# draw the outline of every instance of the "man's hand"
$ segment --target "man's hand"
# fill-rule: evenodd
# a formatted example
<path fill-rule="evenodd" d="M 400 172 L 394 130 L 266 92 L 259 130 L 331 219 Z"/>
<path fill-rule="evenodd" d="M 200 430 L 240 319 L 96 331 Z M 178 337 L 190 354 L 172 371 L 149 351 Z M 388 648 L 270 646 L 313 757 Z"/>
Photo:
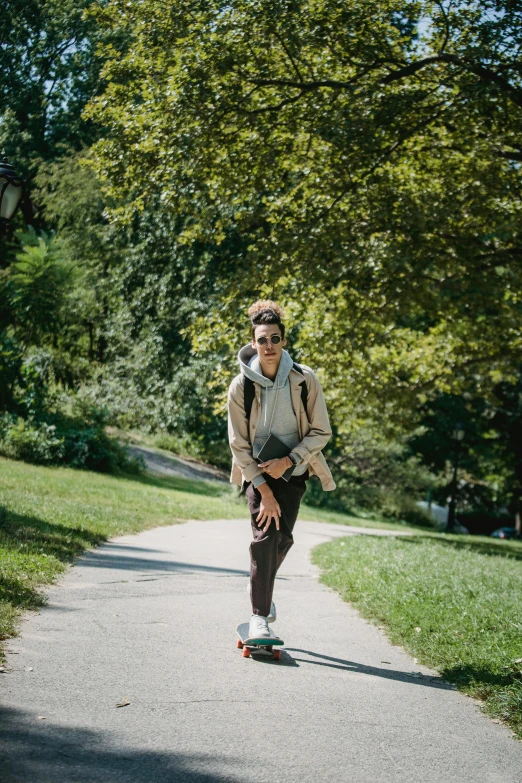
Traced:
<path fill-rule="evenodd" d="M 263 463 L 259 463 L 259 467 L 260 467 L 273 478 L 280 478 L 289 467 L 293 464 L 288 456 L 283 458 L 269 460 Z"/>
<path fill-rule="evenodd" d="M 266 482 L 258 487 L 261 497 L 260 511 L 256 518 L 256 521 L 265 533 L 270 526 L 273 517 L 275 521 L 277 530 L 280 530 L 280 519 L 281 509 L 272 491 Z M 265 527 L 262 526 L 266 523 Z"/>

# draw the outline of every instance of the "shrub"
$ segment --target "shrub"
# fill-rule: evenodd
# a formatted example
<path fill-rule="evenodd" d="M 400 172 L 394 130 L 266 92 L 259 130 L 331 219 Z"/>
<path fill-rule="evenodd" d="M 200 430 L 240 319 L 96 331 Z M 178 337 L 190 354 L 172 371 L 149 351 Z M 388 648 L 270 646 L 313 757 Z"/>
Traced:
<path fill-rule="evenodd" d="M 323 492 L 318 479 L 312 478 L 308 485 L 304 500 L 307 504 L 317 507 L 322 507 L 370 519 L 388 518 L 423 527 L 436 528 L 436 522 L 427 512 L 418 506 L 413 498 L 405 492 L 397 490 L 392 492 L 389 488 L 351 486 L 346 482 L 341 480 L 340 485 L 334 492 Z"/>
<path fill-rule="evenodd" d="M 139 473 L 143 467 L 141 459 L 129 457 L 125 448 L 115 440 L 108 436 L 102 426 L 96 425 L 86 427 L 83 422 L 64 418 L 58 428 L 64 440 L 64 457 L 61 461 L 73 467 L 84 468 L 100 472 L 114 473 L 121 471 L 133 473 Z"/>
<path fill-rule="evenodd" d="M 0 451 L 4 456 L 38 464 L 57 464 L 62 460 L 64 453 L 64 440 L 57 435 L 55 425 L 27 420 L 12 414 L 4 414 L 0 422 L 1 439 L 0 444 Z"/>
<path fill-rule="evenodd" d="M 129 457 L 124 447 L 108 436 L 104 429 L 103 415 L 98 412 L 93 412 L 90 422 L 60 413 L 49 414 L 43 420 L 25 419 L 15 415 L 4 414 L 0 421 L 0 453 L 7 457 L 33 463 L 53 465 L 60 464 L 102 472 L 114 473 L 119 471 L 134 473 L 140 472 L 143 467 L 142 460 Z"/>
<path fill-rule="evenodd" d="M 12 409 L 14 402 L 13 398 L 15 385 L 19 375 L 22 363 L 22 348 L 17 342 L 4 331 L 0 331 L 0 377 L 2 381 L 0 384 L 0 410 Z"/>

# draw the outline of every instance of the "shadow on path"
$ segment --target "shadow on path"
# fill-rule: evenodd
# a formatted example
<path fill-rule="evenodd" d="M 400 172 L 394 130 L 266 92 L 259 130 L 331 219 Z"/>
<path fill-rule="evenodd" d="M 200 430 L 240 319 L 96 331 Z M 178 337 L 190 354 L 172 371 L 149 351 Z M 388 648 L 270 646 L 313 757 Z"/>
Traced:
<path fill-rule="evenodd" d="M 39 720 L 34 714 L 10 708 L 0 708 L 0 723 L 2 730 L 0 745 L 0 763 L 2 783 L 94 783 L 181 783 L 218 783 L 222 781 L 240 781 L 241 777 L 215 775 L 205 770 L 216 764 L 216 754 L 199 753 L 195 754 L 128 748 L 119 750 L 111 746 L 109 733 L 91 729 L 52 724 L 51 719 Z M 241 760 L 227 755 L 226 762 L 228 769 L 233 762 L 240 774 Z M 147 745 L 153 738 L 145 733 L 142 744 Z"/>
<path fill-rule="evenodd" d="M 438 676 L 423 675 L 421 676 L 416 672 L 409 673 L 390 669 L 385 669 L 378 667 L 369 666 L 349 660 L 345 660 L 298 648 L 285 647 L 283 651 L 288 653 L 293 652 L 302 653 L 322 660 L 315 660 L 304 658 L 297 658 L 292 655 L 292 660 L 304 663 L 328 667 L 354 673 L 355 672 L 377 676 L 418 685 L 447 690 L 454 690 L 454 686 Z"/>
<path fill-rule="evenodd" d="M 149 559 L 145 557 L 134 557 L 123 554 L 104 554 L 110 548 L 106 546 L 101 550 L 88 551 L 75 565 L 82 567 L 87 567 L 113 569 L 120 569 L 132 571 L 145 571 L 152 573 L 159 571 L 165 571 L 165 575 L 179 573 L 200 573 L 205 572 L 217 574 L 239 575 L 249 577 L 249 570 L 195 564 L 166 559 Z M 158 550 L 149 550 L 153 552 Z"/>

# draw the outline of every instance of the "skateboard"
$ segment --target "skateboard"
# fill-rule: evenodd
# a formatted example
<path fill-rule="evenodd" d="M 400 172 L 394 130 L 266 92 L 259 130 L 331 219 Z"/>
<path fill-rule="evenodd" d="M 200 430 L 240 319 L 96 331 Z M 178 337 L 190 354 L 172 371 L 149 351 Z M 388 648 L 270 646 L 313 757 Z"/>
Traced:
<path fill-rule="evenodd" d="M 238 639 L 236 647 L 243 650 L 243 657 L 250 657 L 251 654 L 257 654 L 268 655 L 275 660 L 279 660 L 281 655 L 281 650 L 275 648 L 284 644 L 283 640 L 279 637 L 270 629 L 270 637 L 248 637 L 249 627 L 249 623 L 242 623 L 237 628 Z"/>

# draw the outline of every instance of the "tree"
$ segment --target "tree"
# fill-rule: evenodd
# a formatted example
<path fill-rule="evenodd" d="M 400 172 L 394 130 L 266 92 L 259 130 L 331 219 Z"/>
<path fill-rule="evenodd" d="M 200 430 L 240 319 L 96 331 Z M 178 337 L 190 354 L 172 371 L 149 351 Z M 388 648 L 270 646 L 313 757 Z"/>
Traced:
<path fill-rule="evenodd" d="M 23 209 L 26 222 L 38 228 L 45 228 L 32 197 L 33 179 L 41 162 L 52 160 L 63 151 L 63 146 L 78 150 L 96 139 L 97 129 L 81 117 L 86 103 L 101 88 L 100 71 L 102 60 L 96 53 L 99 43 L 108 42 L 92 19 L 84 16 L 84 10 L 91 4 L 91 0 L 27 0 L 8 0 L 3 4 L 0 29 L 0 148 L 16 165 L 17 170 L 26 180 Z M 123 40 L 117 39 L 118 45 L 123 48 Z M 3 266 L 7 260 L 6 256 L 2 261 Z"/>
<path fill-rule="evenodd" d="M 511 4 L 473 3 L 460 6 L 390 1 L 371 6 L 358 2 L 285 3 L 257 2 L 191 4 L 167 13 L 159 0 L 124 7 L 116 0 L 97 9 L 95 18 L 110 31 L 123 28 L 132 42 L 126 54 L 106 52 L 106 91 L 92 102 L 87 114 L 109 131 L 95 144 L 93 162 L 108 192 L 121 200 L 113 216 L 128 221 L 159 189 L 163 207 L 188 216 L 179 241 L 221 242 L 234 233 L 247 238 L 247 249 L 227 273 L 235 303 L 245 301 L 255 282 L 294 302 L 295 279 L 301 302 L 320 298 L 319 310 L 330 314 L 320 327 L 320 344 L 339 336 L 350 350 L 340 363 L 350 368 L 353 346 L 371 367 L 374 355 L 399 353 L 408 374 L 408 354 L 417 338 L 423 352 L 425 373 L 416 365 L 413 374 L 425 389 L 455 374 L 455 368 L 487 367 L 507 373 L 519 357 L 521 246 L 518 228 L 520 185 L 516 146 L 521 104 L 516 50 L 522 38 L 521 16 Z M 339 363 L 339 353 L 318 351 L 326 361 Z M 403 388 L 415 384 L 404 377 Z M 218 297 L 216 313 L 224 310 Z"/>

